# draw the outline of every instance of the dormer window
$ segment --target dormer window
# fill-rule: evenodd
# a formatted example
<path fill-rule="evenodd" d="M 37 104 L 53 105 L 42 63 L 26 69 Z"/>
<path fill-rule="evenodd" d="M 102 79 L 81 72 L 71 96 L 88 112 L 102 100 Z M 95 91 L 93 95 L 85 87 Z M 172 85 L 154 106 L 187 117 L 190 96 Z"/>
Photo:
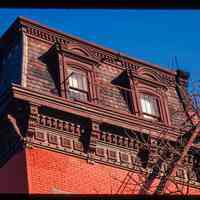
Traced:
<path fill-rule="evenodd" d="M 86 73 L 83 71 L 77 70 L 79 69 L 71 68 L 69 67 L 67 70 L 68 75 L 67 90 L 67 97 L 71 98 L 72 99 L 76 99 L 86 101 L 88 100 L 88 86 L 87 73 Z"/>
<path fill-rule="evenodd" d="M 51 73 L 56 73 L 55 79 L 55 83 L 56 89 L 51 92 L 54 93 L 58 93 L 61 97 L 66 98 L 72 100 L 78 100 L 89 103 L 97 102 L 97 95 L 96 88 L 94 84 L 95 80 L 93 79 L 95 78 L 94 73 L 94 69 L 99 62 L 92 58 L 89 53 L 85 50 L 78 46 L 74 47 L 74 45 L 64 45 L 59 43 L 55 43 L 48 51 L 43 58 L 49 66 Z"/>
<path fill-rule="evenodd" d="M 145 94 L 141 94 L 140 100 L 141 104 L 141 109 L 143 117 L 147 119 L 154 120 L 160 120 L 159 103 L 158 98 L 152 95 Z"/>

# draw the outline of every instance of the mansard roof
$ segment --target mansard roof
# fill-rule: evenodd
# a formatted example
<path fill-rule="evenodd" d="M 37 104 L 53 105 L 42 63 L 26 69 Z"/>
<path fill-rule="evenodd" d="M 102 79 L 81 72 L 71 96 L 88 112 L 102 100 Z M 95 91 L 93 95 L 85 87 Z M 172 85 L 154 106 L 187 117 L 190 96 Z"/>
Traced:
<path fill-rule="evenodd" d="M 13 23 L 10 27 L 3 35 L 0 40 L 0 49 L 4 48 L 3 47 L 11 37 L 11 34 L 13 37 L 13 32 L 15 33 L 20 30 L 22 30 L 24 26 L 30 26 L 36 29 L 39 29 L 55 35 L 64 39 L 68 39 L 86 46 L 89 47 L 97 49 L 100 51 L 102 51 L 106 54 L 107 54 L 111 55 L 115 57 L 119 57 L 119 56 L 125 60 L 132 62 L 135 62 L 141 65 L 144 65 L 157 70 L 160 71 L 167 73 L 171 75 L 176 75 L 176 71 L 167 69 L 162 67 L 159 66 L 161 65 L 153 64 L 151 63 L 143 60 L 132 57 L 129 56 L 123 53 L 120 53 L 109 48 L 106 48 L 102 46 L 96 44 L 82 39 L 76 36 L 73 36 L 69 34 L 67 34 L 61 31 L 56 30 L 52 28 L 50 28 L 35 21 L 19 16 Z"/>

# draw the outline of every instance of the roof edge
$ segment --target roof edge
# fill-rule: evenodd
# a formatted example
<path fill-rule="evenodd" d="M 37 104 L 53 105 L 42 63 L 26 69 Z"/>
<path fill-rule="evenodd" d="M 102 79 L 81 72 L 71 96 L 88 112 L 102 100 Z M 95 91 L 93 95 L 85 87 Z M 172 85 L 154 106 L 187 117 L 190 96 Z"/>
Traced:
<path fill-rule="evenodd" d="M 53 32 L 59 35 L 61 35 L 65 37 L 68 37 L 81 43 L 85 43 L 87 45 L 92 46 L 101 50 L 105 51 L 116 56 L 119 56 L 119 52 L 116 51 L 110 48 L 107 48 L 89 41 L 79 38 L 81 37 L 74 36 L 72 35 L 53 28 L 51 28 L 36 21 L 31 19 L 29 19 L 23 16 L 18 16 L 1 38 L 2 40 L 4 36 L 5 36 L 7 32 L 13 28 L 16 24 L 23 24 L 23 22 L 37 26 L 37 27 L 46 29 L 51 32 Z M 151 63 L 147 61 L 141 60 L 143 59 L 138 59 L 120 52 L 120 56 L 131 61 L 138 62 L 138 63 L 146 65 L 155 69 L 157 69 L 165 72 L 171 75 L 175 75 L 178 73 L 174 70 L 167 69 L 159 65 Z"/>

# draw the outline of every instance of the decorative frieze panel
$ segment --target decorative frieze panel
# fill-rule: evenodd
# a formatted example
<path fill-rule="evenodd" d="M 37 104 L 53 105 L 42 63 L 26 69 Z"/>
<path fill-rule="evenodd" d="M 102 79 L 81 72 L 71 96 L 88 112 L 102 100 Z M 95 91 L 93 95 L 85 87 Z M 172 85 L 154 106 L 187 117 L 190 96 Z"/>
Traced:
<path fill-rule="evenodd" d="M 76 136 L 80 136 L 84 131 L 84 129 L 81 129 L 79 124 L 75 124 L 70 122 L 65 121 L 51 117 L 39 114 L 38 120 L 39 118 L 39 124 L 43 126 L 48 127 L 62 131 L 63 131 L 63 133 L 67 132 Z"/>
<path fill-rule="evenodd" d="M 157 68 L 155 69 L 152 67 L 141 67 L 137 69 L 138 76 L 139 78 L 143 78 L 148 79 L 152 81 L 157 81 L 159 83 L 164 84 L 168 86 L 175 86 L 176 82 L 176 78 L 175 74 L 173 75 L 166 73 L 162 71 L 162 72 L 158 69 Z"/>
<path fill-rule="evenodd" d="M 161 73 L 161 81 L 167 85 L 170 86 L 175 86 L 176 84 L 175 76 L 171 76 L 164 73 Z"/>
<path fill-rule="evenodd" d="M 72 140 L 68 138 L 62 137 L 61 138 L 61 146 L 71 149 L 72 147 Z"/>
<path fill-rule="evenodd" d="M 33 135 L 35 133 L 35 129 L 37 125 L 38 113 L 39 105 L 35 104 L 32 104 L 31 102 L 29 109 L 30 107 L 30 111 L 28 123 L 28 131 L 27 131 L 29 135 Z"/>
<path fill-rule="evenodd" d="M 47 127 L 43 127 L 45 128 L 37 128 L 36 132 L 35 133 L 33 141 L 32 139 L 33 144 L 35 143 L 39 145 L 46 146 L 49 148 L 55 149 L 56 150 L 60 150 L 66 152 L 72 152 L 79 155 L 81 154 L 77 152 L 84 152 L 84 148 L 83 144 L 78 137 L 73 137 L 75 136 L 68 134 L 70 135 L 56 134 L 52 130 L 48 130 Z M 120 165 L 124 166 L 124 164 L 127 164 L 134 165 L 135 160 L 131 160 L 131 156 L 133 156 L 134 153 L 136 157 L 136 153 L 137 152 L 133 153 L 133 151 L 124 151 L 123 147 L 114 149 L 104 145 L 99 144 L 93 149 L 95 150 L 93 158 L 99 160 L 103 159 L 105 162 L 118 163 L 118 165 Z M 86 158 L 87 156 L 86 152 L 84 153 L 80 155 L 85 155 Z"/>
<path fill-rule="evenodd" d="M 33 139 L 32 142 L 43 146 L 48 146 L 54 149 L 62 150 L 73 149 L 77 151 L 83 151 L 83 146 L 82 144 L 77 137 L 74 137 L 70 135 L 68 135 L 68 137 L 63 136 L 65 135 L 58 135 L 54 133 L 51 131 L 40 128 L 38 128 L 35 133 L 34 137 L 34 141 Z"/>
<path fill-rule="evenodd" d="M 44 141 L 46 140 L 45 135 L 43 131 L 36 131 L 35 134 L 35 139 L 41 141 L 45 142 Z"/>
<path fill-rule="evenodd" d="M 83 145 L 82 143 L 78 141 L 74 141 L 73 144 L 74 149 L 78 151 L 83 151 L 84 150 Z"/>
<path fill-rule="evenodd" d="M 79 124 L 70 122 L 59 119 L 41 114 L 37 114 L 37 121 L 38 123 L 34 139 L 37 144 L 53 147 L 52 144 L 56 148 L 64 150 L 65 149 L 73 149 L 77 151 L 84 151 L 83 143 L 80 140 L 79 142 L 81 134 L 85 132 L 85 130 L 79 126 L 81 125 Z"/>
<path fill-rule="evenodd" d="M 48 138 L 49 143 L 54 144 L 56 144 L 57 146 L 58 142 L 58 136 L 56 135 L 50 134 L 49 133 Z"/>
<path fill-rule="evenodd" d="M 73 40 L 68 39 L 67 41 L 66 38 L 64 38 L 54 33 L 54 34 L 51 33 L 44 30 L 42 30 L 38 28 L 32 27 L 34 26 L 30 26 L 26 25 L 28 26 L 23 25 L 23 31 L 26 33 L 42 39 L 53 43 L 58 42 L 60 42 L 62 44 L 67 44 L 71 41 Z"/>
<path fill-rule="evenodd" d="M 140 145 L 140 142 L 137 140 L 126 137 L 124 137 L 114 134 L 112 134 L 108 132 L 101 132 L 100 139 L 103 143 L 104 142 L 110 143 L 114 145 L 121 146 L 128 148 L 134 149 L 138 149 Z"/>
<path fill-rule="evenodd" d="M 142 61 L 132 60 L 132 59 L 122 55 L 115 52 L 112 53 L 111 51 L 102 49 L 99 47 L 92 44 L 90 44 L 84 41 L 82 42 L 77 39 L 61 33 L 56 32 L 52 30 L 48 30 L 40 25 L 21 21 L 23 29 L 22 27 L 23 32 L 29 35 L 36 37 L 53 44 L 55 43 L 59 43 L 63 45 L 66 45 L 66 47 L 70 44 L 75 44 L 77 48 L 78 46 L 82 47 L 87 50 L 88 53 L 89 51 L 89 56 L 90 56 L 98 61 L 115 65 L 122 68 L 126 69 L 132 73 L 136 74 L 138 69 L 139 69 Z M 159 80 L 168 85 L 174 85 L 175 81 L 175 76 L 162 70 L 162 68 L 160 71 L 158 67 L 157 66 L 156 71 L 158 71 L 159 76 Z M 145 67 L 148 69 L 152 69 L 154 67 L 149 66 Z M 155 72 L 155 70 L 152 71 Z M 143 67 L 142 65 L 141 68 Z"/>
<path fill-rule="evenodd" d="M 96 152 L 95 152 L 97 156 L 103 157 L 107 156 L 105 154 L 105 149 L 103 148 L 96 147 Z"/>
<path fill-rule="evenodd" d="M 120 154 L 120 158 L 121 162 L 125 163 L 129 163 L 130 161 L 130 156 L 128 154 L 124 153 L 121 152 Z"/>
<path fill-rule="evenodd" d="M 126 167 L 128 165 L 133 166 L 135 162 L 135 158 L 133 161 L 131 158 L 133 155 L 136 159 L 137 155 L 132 151 L 126 151 L 125 153 L 124 149 L 112 149 L 108 147 L 104 146 L 97 146 L 96 149 L 95 156 L 96 154 L 96 159 L 98 159 L 102 160 L 102 158 L 104 158 L 103 160 L 109 162 L 109 161 L 112 162 L 116 163 L 116 164 L 124 166 L 125 163 Z"/>
<path fill-rule="evenodd" d="M 118 159 L 118 152 L 113 150 L 108 150 L 108 157 L 110 160 L 117 161 Z"/>

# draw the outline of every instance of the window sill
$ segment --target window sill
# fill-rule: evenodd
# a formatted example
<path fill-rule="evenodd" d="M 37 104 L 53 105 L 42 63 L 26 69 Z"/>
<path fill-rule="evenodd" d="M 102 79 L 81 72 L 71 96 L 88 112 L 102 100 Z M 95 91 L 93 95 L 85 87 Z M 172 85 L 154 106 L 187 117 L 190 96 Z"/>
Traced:
<path fill-rule="evenodd" d="M 156 119 L 152 119 L 148 118 L 150 119 L 143 117 L 145 116 L 140 116 L 139 118 L 149 122 L 155 123 L 160 125 L 164 125 L 166 123 L 162 120 L 161 120 L 154 118 Z"/>

